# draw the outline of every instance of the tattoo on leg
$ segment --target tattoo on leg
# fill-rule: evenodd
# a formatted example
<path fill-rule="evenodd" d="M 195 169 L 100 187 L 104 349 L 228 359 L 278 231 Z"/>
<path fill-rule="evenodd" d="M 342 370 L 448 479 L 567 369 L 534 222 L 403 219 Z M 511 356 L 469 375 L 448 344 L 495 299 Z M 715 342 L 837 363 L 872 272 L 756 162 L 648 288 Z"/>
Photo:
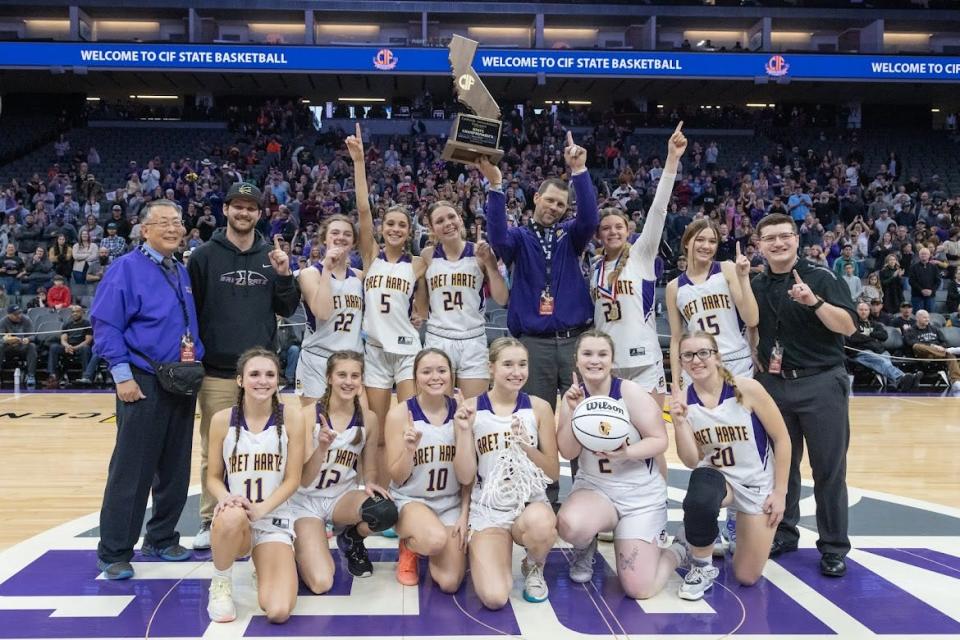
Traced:
<path fill-rule="evenodd" d="M 632 570 L 635 568 L 635 564 L 639 551 L 639 547 L 634 547 L 629 557 L 622 553 L 619 554 L 618 569 L 621 570 Z"/>

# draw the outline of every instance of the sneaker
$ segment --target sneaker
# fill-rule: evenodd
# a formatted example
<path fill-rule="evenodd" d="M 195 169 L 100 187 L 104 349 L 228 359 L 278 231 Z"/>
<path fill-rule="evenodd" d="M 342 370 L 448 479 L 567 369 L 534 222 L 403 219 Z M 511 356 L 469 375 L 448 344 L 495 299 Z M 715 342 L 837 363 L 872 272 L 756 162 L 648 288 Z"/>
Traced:
<path fill-rule="evenodd" d="M 957 381 L 952 383 L 951 388 L 951 395 L 954 396 L 960 396 L 960 381 Z"/>
<path fill-rule="evenodd" d="M 149 557 L 154 557 L 173 562 L 179 562 L 191 559 L 192 555 L 192 551 L 178 544 L 168 546 L 162 549 L 157 549 L 151 545 L 144 543 L 140 550 L 141 555 Z"/>
<path fill-rule="evenodd" d="M 26 384 L 28 388 L 35 388 L 36 384 L 36 380 L 35 376 L 28 375 L 26 378 Z"/>
<path fill-rule="evenodd" d="M 76 384 L 82 386 L 88 386 L 92 384 L 92 380 L 91 379 L 86 377 L 87 376 L 83 376 L 76 381 Z"/>
<path fill-rule="evenodd" d="M 583 584 L 589 582 L 592 578 L 594 571 L 595 556 L 597 549 L 597 538 L 594 538 L 586 548 L 581 549 L 573 548 L 573 559 L 570 564 L 569 571 L 569 576 L 572 582 Z"/>
<path fill-rule="evenodd" d="M 393 527 L 391 527 L 381 532 L 381 535 L 386 538 L 394 539 L 398 538 L 398 535 Z"/>
<path fill-rule="evenodd" d="M 905 373 L 896 384 L 897 391 L 906 392 L 913 390 L 918 385 L 919 377 L 917 373 Z"/>
<path fill-rule="evenodd" d="M 736 544 L 736 511 L 730 508 L 727 508 L 727 515 L 724 527 L 721 528 L 721 536 L 726 540 L 728 550 L 731 555 L 735 554 Z"/>
<path fill-rule="evenodd" d="M 416 586 L 419 582 L 419 556 L 407 548 L 403 541 L 400 541 L 398 549 L 399 552 L 396 570 L 396 578 L 399 583 L 406 586 Z"/>
<path fill-rule="evenodd" d="M 373 571 L 373 567 L 364 544 L 364 540 L 357 530 L 355 525 L 350 527 L 337 536 L 337 545 L 342 554 L 347 560 L 349 572 L 355 577 L 368 577 L 372 575 Z"/>
<path fill-rule="evenodd" d="M 104 575 L 107 580 L 124 580 L 132 578 L 135 573 L 131 564 L 125 561 L 110 563 L 98 560 L 97 567 Z"/>
<path fill-rule="evenodd" d="M 543 573 L 543 565 L 529 561 L 525 557 L 522 562 L 521 569 L 524 579 L 524 585 L 523 596 L 526 601 L 534 603 L 545 601 L 548 597 L 549 591 Z"/>
<path fill-rule="evenodd" d="M 211 522 L 202 522 L 199 530 L 193 540 L 193 544 L 192 546 L 194 550 L 209 550 L 211 546 Z"/>
<path fill-rule="evenodd" d="M 207 611 L 212 622 L 225 623 L 230 622 L 236 619 L 236 610 L 232 595 L 232 585 L 230 580 L 226 578 L 215 576 L 210 583 Z"/>
<path fill-rule="evenodd" d="M 675 535 L 672 544 L 667 548 L 678 557 L 678 568 L 683 568 L 689 566 L 689 556 L 688 543 L 685 538 L 685 533 L 684 526 L 681 524 L 676 534 Z"/>
<path fill-rule="evenodd" d="M 719 574 L 719 570 L 712 565 L 701 565 L 693 564 L 691 568 L 687 573 L 682 584 L 680 585 L 678 594 L 681 599 L 693 601 L 701 599 L 708 590 L 712 587 L 715 580 Z"/>

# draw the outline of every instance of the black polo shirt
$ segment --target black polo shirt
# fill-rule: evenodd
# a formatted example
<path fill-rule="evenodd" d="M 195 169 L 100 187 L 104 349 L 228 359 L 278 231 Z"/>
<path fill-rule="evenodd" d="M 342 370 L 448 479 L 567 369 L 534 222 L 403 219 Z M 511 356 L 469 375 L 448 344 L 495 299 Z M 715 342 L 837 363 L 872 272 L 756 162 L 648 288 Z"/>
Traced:
<path fill-rule="evenodd" d="M 791 299 L 787 292 L 796 282 L 791 270 L 784 274 L 772 274 L 768 269 L 754 277 L 751 284 L 759 309 L 759 335 L 758 356 L 765 369 L 775 342 L 779 342 L 784 351 L 782 369 L 824 368 L 844 364 L 844 336 L 828 329 L 816 315 L 816 311 Z M 857 315 L 847 285 L 829 269 L 817 266 L 802 258 L 794 266 L 803 281 L 814 293 L 830 304 L 845 309 L 856 323 Z"/>

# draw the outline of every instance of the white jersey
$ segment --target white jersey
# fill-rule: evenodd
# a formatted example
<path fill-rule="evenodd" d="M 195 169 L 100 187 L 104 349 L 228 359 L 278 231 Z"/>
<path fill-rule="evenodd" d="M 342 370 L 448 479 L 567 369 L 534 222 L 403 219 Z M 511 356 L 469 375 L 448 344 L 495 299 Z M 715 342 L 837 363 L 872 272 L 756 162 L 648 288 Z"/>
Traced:
<path fill-rule="evenodd" d="M 409 477 L 400 487 L 391 482 L 390 492 L 399 502 L 412 498 L 421 498 L 437 513 L 443 512 L 460 504 L 460 485 L 456 478 L 454 468 L 455 442 L 455 433 L 453 421 L 456 405 L 452 399 L 447 398 L 447 415 L 442 425 L 435 425 L 430 423 L 415 397 L 406 400 L 408 410 L 413 416 L 413 425 L 422 435 L 417 449 L 413 454 L 413 468 Z"/>
<path fill-rule="evenodd" d="M 381 348 L 387 353 L 403 355 L 415 355 L 421 350 L 421 343 L 418 331 L 413 325 L 410 319 L 416 282 L 411 257 L 406 254 L 396 263 L 388 262 L 382 250 L 370 267 L 364 278 L 365 301 L 363 327 L 370 343 Z"/>
<path fill-rule="evenodd" d="M 644 367 L 660 362 L 663 358 L 657 334 L 654 310 L 656 280 L 655 263 L 666 218 L 666 205 L 674 185 L 674 174 L 664 173 L 659 181 L 655 197 L 640 235 L 629 249 L 625 264 L 618 264 L 622 258 L 608 262 L 601 256 L 594 266 L 591 278 L 591 290 L 595 303 L 594 326 L 612 337 L 615 346 L 614 363 L 617 369 Z M 618 266 L 623 266 L 615 283 L 610 283 L 608 278 Z"/>
<path fill-rule="evenodd" d="M 687 331 L 702 331 L 713 335 L 717 342 L 721 357 L 725 360 L 736 360 L 750 357 L 750 350 L 744 336 L 745 326 L 734 303 L 729 287 L 719 262 L 712 262 L 707 279 L 701 284 L 694 283 L 685 273 L 680 275 L 677 281 L 676 303 L 681 316 L 685 322 Z"/>
<path fill-rule="evenodd" d="M 363 311 L 363 284 L 355 271 L 348 267 L 344 279 L 339 279 L 332 275 L 331 280 L 331 290 L 333 302 L 333 312 L 327 320 L 319 324 L 307 304 L 304 305 L 306 313 L 306 330 L 301 346 L 304 351 L 311 354 L 326 357 L 336 351 L 351 350 L 362 353 L 363 347 L 361 332 Z M 322 273 L 322 264 L 308 267 Z"/>
<path fill-rule="evenodd" d="M 283 482 L 287 459 L 288 447 L 288 433 L 276 425 L 276 416 L 272 414 L 262 431 L 254 433 L 248 429 L 245 418 L 238 414 L 238 408 L 233 406 L 228 430 L 222 445 L 222 455 L 225 466 L 227 491 L 232 495 L 243 496 L 253 503 L 260 503 L 272 495 Z M 263 517 L 262 521 L 268 523 L 275 517 L 283 517 L 285 504 Z"/>
<path fill-rule="evenodd" d="M 646 494 L 653 491 L 663 492 L 663 503 L 666 499 L 666 484 L 654 459 L 638 460 L 633 459 L 613 460 L 601 457 L 583 448 L 578 458 L 579 467 L 575 479 L 586 479 L 598 486 L 622 489 L 628 488 Z M 609 397 L 622 401 L 622 379 L 614 377 L 611 382 Z M 586 397 L 590 395 L 582 384 L 582 389 Z M 629 411 L 627 410 L 627 418 L 629 421 Z"/>
<path fill-rule="evenodd" d="M 737 401 L 732 387 L 725 381 L 717 407 L 710 409 L 704 407 L 692 384 L 687 388 L 688 419 L 701 452 L 702 458 L 697 467 L 714 467 L 735 483 L 748 487 L 759 488 L 769 493 L 773 486 L 774 478 L 774 466 L 773 451 L 766 432 L 758 417 Z"/>
<path fill-rule="evenodd" d="M 306 488 L 301 486 L 298 490 L 298 494 L 308 497 L 325 498 L 337 497 L 350 490 L 357 489 L 359 485 L 357 470 L 366 440 L 366 430 L 363 424 L 362 413 L 358 411 L 351 419 L 350 424 L 335 439 L 329 446 L 324 463 L 317 475 Z M 318 444 L 320 431 L 323 427 L 318 417 L 322 412 L 319 402 L 316 406 L 316 417 L 313 433 L 314 449 Z"/>
<path fill-rule="evenodd" d="M 485 322 L 483 311 L 485 299 L 483 293 L 484 273 L 475 254 L 475 245 L 468 241 L 457 260 L 448 260 L 441 244 L 436 247 L 431 261 L 425 273 L 425 279 L 429 290 L 430 312 L 427 324 L 427 331 L 432 334 L 451 339 L 470 339 L 485 335 Z"/>
<path fill-rule="evenodd" d="M 487 393 L 480 395 L 477 400 L 473 429 L 476 455 L 478 459 L 476 480 L 471 495 L 471 500 L 479 504 L 482 491 L 484 478 L 490 474 L 502 450 L 507 447 L 507 439 L 512 432 L 512 417 L 516 416 L 526 428 L 527 433 L 532 437 L 532 446 L 536 447 L 539 441 L 537 421 L 530 398 L 526 393 L 520 392 L 513 413 L 507 416 L 500 416 L 494 413 L 491 402 Z M 530 502 L 546 500 L 545 494 L 530 498 Z"/>

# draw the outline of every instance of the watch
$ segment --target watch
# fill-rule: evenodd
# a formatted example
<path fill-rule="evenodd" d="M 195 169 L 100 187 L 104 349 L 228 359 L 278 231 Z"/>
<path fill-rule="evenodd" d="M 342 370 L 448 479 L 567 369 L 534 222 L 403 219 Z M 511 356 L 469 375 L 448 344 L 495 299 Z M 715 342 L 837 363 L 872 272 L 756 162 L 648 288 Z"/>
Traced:
<path fill-rule="evenodd" d="M 810 309 L 815 311 L 820 308 L 824 303 L 825 305 L 825 300 L 821 297 L 817 296 L 818 300 L 814 305 L 809 305 Z"/>

